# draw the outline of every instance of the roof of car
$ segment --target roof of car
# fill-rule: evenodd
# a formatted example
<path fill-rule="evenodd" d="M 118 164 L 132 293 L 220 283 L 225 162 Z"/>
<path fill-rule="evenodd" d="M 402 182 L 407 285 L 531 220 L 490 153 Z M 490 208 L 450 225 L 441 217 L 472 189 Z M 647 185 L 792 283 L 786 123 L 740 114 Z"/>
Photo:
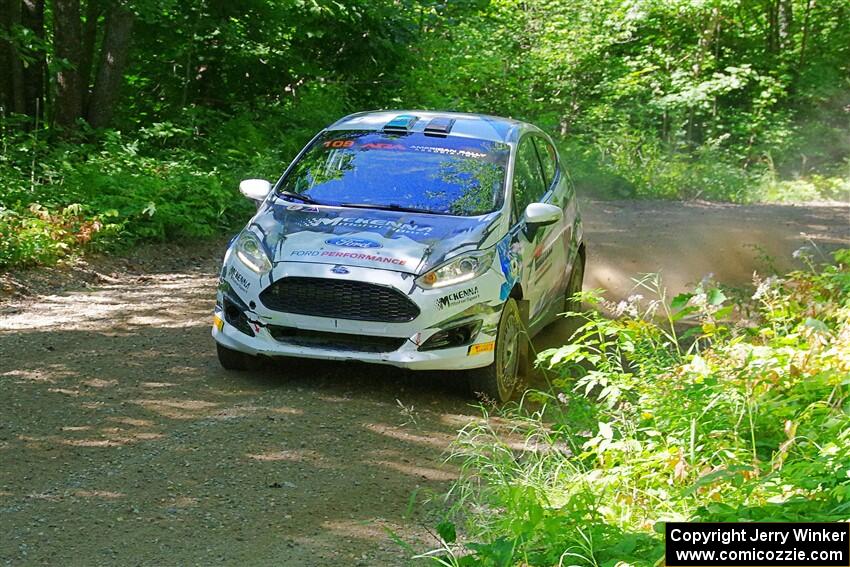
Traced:
<path fill-rule="evenodd" d="M 422 132 L 431 120 L 438 118 L 454 119 L 454 123 L 451 129 L 450 135 L 474 138 L 508 143 L 516 142 L 521 132 L 526 129 L 537 129 L 527 123 L 507 118 L 487 115 L 449 112 L 407 110 L 387 110 L 362 112 L 349 115 L 329 126 L 327 130 L 379 130 L 395 118 L 402 116 L 414 116 L 418 119 L 409 130 L 413 132 Z"/>

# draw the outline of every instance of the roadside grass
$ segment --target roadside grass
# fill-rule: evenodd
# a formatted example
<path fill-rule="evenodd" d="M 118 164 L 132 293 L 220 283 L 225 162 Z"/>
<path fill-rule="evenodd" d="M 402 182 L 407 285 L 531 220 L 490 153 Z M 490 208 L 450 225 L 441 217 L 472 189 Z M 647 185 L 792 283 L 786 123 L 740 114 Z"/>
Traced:
<path fill-rule="evenodd" d="M 442 565 L 654 565 L 663 555 L 662 529 L 665 521 L 847 521 L 850 517 L 850 249 L 835 251 L 833 264 L 817 267 L 804 250 L 799 253 L 810 269 L 754 281 L 755 290 L 744 299 L 731 301 L 722 287 L 705 282 L 692 292 L 667 300 L 658 278 L 649 277 L 638 283 L 649 300 L 638 294 L 618 304 L 606 304 L 595 291 L 582 296 L 595 310 L 573 315 L 584 321 L 569 344 L 542 352 L 536 362 L 551 375 L 551 390 L 529 392 L 523 402 L 493 413 L 485 409 L 482 418 L 460 431 L 450 458 L 461 466 L 463 475 L 446 496 L 444 519 L 437 527 L 444 545 L 425 556 Z M 600 315 L 601 307 L 616 314 L 613 320 Z M 681 322 L 691 323 L 683 333 Z"/>

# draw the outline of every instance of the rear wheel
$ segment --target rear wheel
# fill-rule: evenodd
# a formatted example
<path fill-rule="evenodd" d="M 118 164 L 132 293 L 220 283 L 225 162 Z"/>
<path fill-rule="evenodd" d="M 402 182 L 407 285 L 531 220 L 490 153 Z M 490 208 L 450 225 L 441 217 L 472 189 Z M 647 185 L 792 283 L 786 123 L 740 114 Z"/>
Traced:
<path fill-rule="evenodd" d="M 585 254 L 583 246 L 579 251 L 570 274 L 565 294 L 564 311 L 576 312 L 580 310 L 581 302 L 574 299 L 573 295 L 582 291 L 585 265 Z"/>
<path fill-rule="evenodd" d="M 226 347 L 217 343 L 216 345 L 217 351 L 217 355 L 219 362 L 223 368 L 227 370 L 242 371 L 250 369 L 254 366 L 255 357 Z"/>
<path fill-rule="evenodd" d="M 488 399 L 501 403 L 509 401 L 519 390 L 521 382 L 521 344 L 525 339 L 522 322 L 516 301 L 510 297 L 504 306 L 498 328 L 494 356 L 494 363 L 484 368 L 470 371 L 469 380 L 470 387 L 474 395 L 482 395 Z"/>

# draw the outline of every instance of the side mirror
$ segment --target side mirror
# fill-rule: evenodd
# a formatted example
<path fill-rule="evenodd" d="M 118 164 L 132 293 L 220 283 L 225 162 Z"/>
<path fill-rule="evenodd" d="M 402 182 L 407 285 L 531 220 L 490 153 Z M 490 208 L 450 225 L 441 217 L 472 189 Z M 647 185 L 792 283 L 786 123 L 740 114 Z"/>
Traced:
<path fill-rule="evenodd" d="M 553 224 L 560 221 L 563 217 L 563 210 L 559 207 L 555 205 L 544 203 L 532 203 L 527 206 L 524 215 L 524 219 L 527 225 L 532 228 L 536 228 Z"/>
<path fill-rule="evenodd" d="M 267 196 L 271 190 L 271 184 L 269 181 L 262 179 L 248 179 L 240 182 L 239 187 L 240 192 L 246 197 L 254 201 L 259 205 Z"/>

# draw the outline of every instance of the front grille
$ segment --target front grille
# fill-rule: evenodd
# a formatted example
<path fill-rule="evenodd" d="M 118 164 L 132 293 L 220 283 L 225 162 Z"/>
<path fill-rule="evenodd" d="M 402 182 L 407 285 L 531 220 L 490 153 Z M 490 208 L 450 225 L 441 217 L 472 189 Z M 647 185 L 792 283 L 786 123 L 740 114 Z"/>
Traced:
<path fill-rule="evenodd" d="M 321 317 L 366 321 L 385 322 L 408 322 L 419 316 L 419 309 L 405 294 L 395 288 L 362 282 L 337 279 L 298 277 L 285 277 L 275 282 L 260 294 L 260 299 L 269 309 L 289 313 Z"/>
<path fill-rule="evenodd" d="M 291 345 L 332 350 L 351 351 L 369 353 L 379 353 L 392 352 L 399 349 L 407 339 L 394 337 L 384 337 L 327 332 L 298 329 L 284 326 L 269 325 L 268 330 L 275 340 Z"/>

